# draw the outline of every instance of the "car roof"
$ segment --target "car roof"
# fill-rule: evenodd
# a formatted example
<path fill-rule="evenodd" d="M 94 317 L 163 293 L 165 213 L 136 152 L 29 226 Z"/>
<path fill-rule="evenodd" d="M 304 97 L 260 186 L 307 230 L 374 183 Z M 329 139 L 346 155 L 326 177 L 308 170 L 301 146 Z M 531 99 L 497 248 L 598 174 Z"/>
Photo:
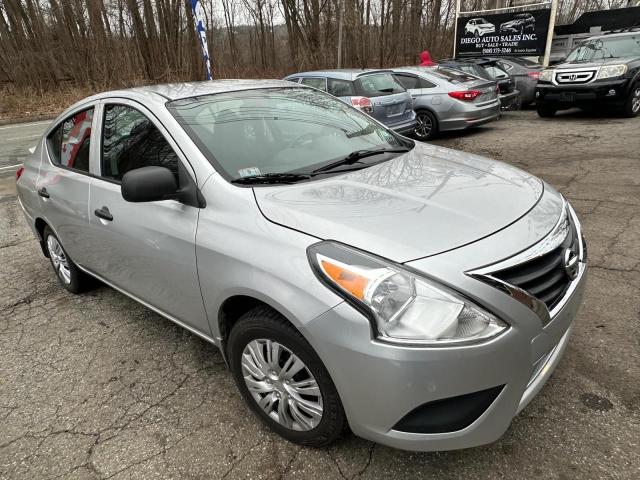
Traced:
<path fill-rule="evenodd" d="M 427 73 L 425 74 L 431 73 L 436 70 L 437 70 L 437 66 L 406 66 L 402 67 L 397 67 L 392 70 L 395 73 Z"/>
<path fill-rule="evenodd" d="M 640 35 L 640 31 L 637 27 L 629 31 L 619 32 L 614 32 L 597 35 L 590 37 L 586 39 L 587 41 L 597 39 L 601 39 L 614 37 L 631 36 L 636 35 Z"/>
<path fill-rule="evenodd" d="M 284 80 L 231 79 L 216 80 L 193 82 L 181 82 L 141 86 L 130 88 L 103 92 L 84 99 L 81 102 L 94 101 L 107 98 L 120 97 L 130 98 L 144 96 L 148 101 L 159 103 L 180 99 L 199 96 L 229 92 L 264 88 L 295 87 L 296 85 Z"/>
<path fill-rule="evenodd" d="M 171 83 L 143 86 L 103 92 L 85 98 L 68 107 L 56 118 L 56 123 L 59 118 L 65 117 L 67 113 L 81 106 L 104 99 L 121 98 L 126 98 L 143 102 L 148 106 L 164 105 L 168 101 L 199 96 L 246 90 L 284 87 L 297 88 L 310 88 L 282 80 L 224 79 L 226 80 L 217 80 L 194 82 Z"/>
<path fill-rule="evenodd" d="M 380 72 L 391 73 L 391 70 L 385 69 L 368 69 L 331 69 L 314 71 L 300 72 L 289 75 L 285 78 L 307 76 L 324 77 L 336 79 L 350 80 L 353 81 L 361 75 Z"/>

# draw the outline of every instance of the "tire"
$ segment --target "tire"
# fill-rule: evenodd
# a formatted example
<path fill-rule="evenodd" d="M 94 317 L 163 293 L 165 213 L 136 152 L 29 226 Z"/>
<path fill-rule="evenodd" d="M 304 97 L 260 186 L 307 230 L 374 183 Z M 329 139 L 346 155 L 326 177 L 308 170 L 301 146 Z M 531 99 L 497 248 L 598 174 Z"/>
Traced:
<path fill-rule="evenodd" d="M 76 294 L 83 292 L 93 284 L 92 278 L 80 271 L 68 255 L 62 246 L 61 242 L 49 227 L 45 226 L 43 233 L 43 241 L 56 276 L 63 287 L 70 292 Z"/>
<path fill-rule="evenodd" d="M 637 117 L 640 112 L 640 83 L 638 83 L 632 87 L 628 96 L 622 108 L 621 112 L 624 117 L 629 118 Z"/>
<path fill-rule="evenodd" d="M 479 31 L 480 30 L 475 30 L 474 34 L 475 38 L 478 38 L 480 36 Z"/>
<path fill-rule="evenodd" d="M 227 343 L 227 352 L 232 374 L 244 400 L 266 425 L 289 441 L 311 447 L 323 447 L 335 441 L 346 428 L 346 417 L 338 394 L 329 374 L 318 356 L 302 335 L 279 314 L 268 307 L 257 307 L 243 315 L 232 328 Z M 277 344 L 278 360 L 269 365 L 256 361 L 256 357 L 268 363 L 268 353 Z M 306 392 L 312 392 L 301 397 L 294 384 L 307 385 Z M 315 417 L 309 414 L 312 409 L 300 408 L 305 405 L 314 405 Z M 303 364 L 301 369 L 293 373 L 298 360 Z M 320 394 L 314 394 L 310 389 L 315 386 Z M 249 390 L 248 383 L 253 385 L 253 393 Z M 265 406 L 258 405 L 259 397 Z M 284 404 L 280 398 L 289 400 Z M 318 404 L 320 415 L 318 419 Z"/>
<path fill-rule="evenodd" d="M 421 141 L 426 141 L 432 139 L 437 135 L 439 130 L 436 116 L 431 112 L 427 110 L 418 110 L 416 117 L 418 123 L 414 131 L 414 134 L 417 139 Z"/>
<path fill-rule="evenodd" d="M 554 117 L 558 110 L 556 106 L 551 104 L 542 104 L 537 102 L 536 107 L 538 115 L 543 118 L 550 118 Z"/>

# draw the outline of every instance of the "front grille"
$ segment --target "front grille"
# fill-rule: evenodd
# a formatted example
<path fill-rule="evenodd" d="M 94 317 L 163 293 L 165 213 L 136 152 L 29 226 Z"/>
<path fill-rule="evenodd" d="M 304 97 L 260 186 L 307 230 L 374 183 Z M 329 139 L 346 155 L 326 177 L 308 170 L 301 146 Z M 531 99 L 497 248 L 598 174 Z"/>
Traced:
<path fill-rule="evenodd" d="M 571 281 L 565 270 L 564 261 L 564 252 L 566 248 L 571 248 L 577 253 L 579 248 L 577 234 L 574 225 L 570 225 L 569 231 L 562 244 L 549 252 L 536 258 L 515 266 L 495 272 L 491 275 L 500 280 L 523 290 L 545 303 L 548 309 L 552 310 L 563 297 L 570 285 Z"/>
<path fill-rule="evenodd" d="M 596 74 L 596 70 L 586 70 L 588 71 L 568 72 L 564 72 L 560 71 L 556 73 L 556 82 L 559 84 L 584 84 L 588 83 L 594 79 Z"/>

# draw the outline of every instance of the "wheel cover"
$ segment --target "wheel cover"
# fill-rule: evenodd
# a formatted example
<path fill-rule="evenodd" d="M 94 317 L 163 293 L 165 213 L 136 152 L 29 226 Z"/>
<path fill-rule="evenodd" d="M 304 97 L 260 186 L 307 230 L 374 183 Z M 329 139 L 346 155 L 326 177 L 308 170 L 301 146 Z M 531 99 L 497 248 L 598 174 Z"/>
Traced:
<path fill-rule="evenodd" d="M 241 361 L 242 374 L 249 392 L 260 408 L 272 419 L 288 429 L 299 431 L 308 431 L 314 428 L 320 423 L 323 413 L 323 402 L 321 392 L 316 380 L 311 372 L 301 359 L 285 346 L 275 341 L 267 339 L 256 339 L 247 344 L 243 351 Z"/>
<path fill-rule="evenodd" d="M 426 114 L 422 113 L 417 115 L 417 125 L 415 129 L 416 135 L 420 138 L 426 138 L 430 135 L 433 128 L 433 122 L 430 116 Z"/>
<path fill-rule="evenodd" d="M 71 273 L 68 260 L 59 242 L 53 235 L 49 235 L 47 239 L 47 249 L 53 265 L 54 269 L 61 280 L 67 285 L 71 283 Z"/>
<path fill-rule="evenodd" d="M 631 106 L 633 114 L 634 113 L 636 113 L 640 111 L 640 87 L 636 88 L 636 89 L 632 98 L 632 102 Z"/>

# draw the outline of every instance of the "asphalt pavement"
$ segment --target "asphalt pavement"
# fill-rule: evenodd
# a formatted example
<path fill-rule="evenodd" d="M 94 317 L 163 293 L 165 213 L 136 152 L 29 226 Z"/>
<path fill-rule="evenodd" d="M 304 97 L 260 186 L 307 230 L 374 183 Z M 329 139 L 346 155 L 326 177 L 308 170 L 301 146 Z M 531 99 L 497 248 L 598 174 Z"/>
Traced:
<path fill-rule="evenodd" d="M 0 178 L 10 176 L 14 174 L 16 169 L 20 166 L 29 153 L 29 148 L 35 145 L 51 121 L 39 121 L 35 122 L 0 126 Z"/>
<path fill-rule="evenodd" d="M 447 135 L 436 143 L 509 162 L 551 182 L 573 203 L 582 221 L 589 246 L 590 268 L 586 293 L 566 354 L 549 382 L 498 442 L 483 447 L 441 453 L 409 453 L 376 445 L 349 434 L 328 449 L 307 449 L 288 443 L 264 427 L 243 403 L 217 349 L 105 285 L 77 297 L 62 289 L 25 223 L 16 201 L 13 172 L 47 122 L 0 127 L 0 204 L 0 479 L 66 478 L 71 479 L 209 479 L 537 479 L 640 479 L 640 118 L 631 120 L 566 113 L 554 119 L 539 119 L 534 111 L 508 112 L 500 121 L 464 134 Z"/>

